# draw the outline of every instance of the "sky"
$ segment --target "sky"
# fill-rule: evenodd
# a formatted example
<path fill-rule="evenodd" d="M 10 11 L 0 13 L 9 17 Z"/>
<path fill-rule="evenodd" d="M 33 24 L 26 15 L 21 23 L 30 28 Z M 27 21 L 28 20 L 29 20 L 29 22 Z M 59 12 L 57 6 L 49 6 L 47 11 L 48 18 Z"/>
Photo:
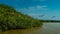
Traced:
<path fill-rule="evenodd" d="M 23 14 L 28 14 L 30 16 L 38 19 L 49 20 L 60 20 L 60 0 L 0 0 L 0 4 L 6 4 L 13 7 L 20 12 L 25 13 Z"/>

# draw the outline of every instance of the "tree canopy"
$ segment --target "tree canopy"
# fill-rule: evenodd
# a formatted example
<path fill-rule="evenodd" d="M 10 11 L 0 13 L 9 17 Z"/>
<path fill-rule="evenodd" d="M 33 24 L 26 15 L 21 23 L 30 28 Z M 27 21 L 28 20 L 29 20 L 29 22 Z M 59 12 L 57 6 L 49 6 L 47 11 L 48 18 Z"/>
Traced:
<path fill-rule="evenodd" d="M 40 26 L 42 25 L 41 21 L 33 18 L 27 15 L 25 15 L 20 12 L 19 12 L 12 7 L 4 4 L 0 4 L 0 26 L 2 29 L 2 30 L 15 29 L 20 28 L 18 29 L 27 28 L 33 27 Z"/>

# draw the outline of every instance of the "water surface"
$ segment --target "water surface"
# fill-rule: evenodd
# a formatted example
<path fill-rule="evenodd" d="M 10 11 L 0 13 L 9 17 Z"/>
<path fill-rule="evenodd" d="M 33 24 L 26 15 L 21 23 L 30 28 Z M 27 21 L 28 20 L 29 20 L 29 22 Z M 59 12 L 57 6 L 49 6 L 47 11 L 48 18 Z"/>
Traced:
<path fill-rule="evenodd" d="M 16 30 L 12 30 L 4 32 L 2 33 L 5 34 L 60 34 L 60 23 L 43 23 L 43 26 L 41 27 L 32 28 L 28 29 L 24 29 Z"/>

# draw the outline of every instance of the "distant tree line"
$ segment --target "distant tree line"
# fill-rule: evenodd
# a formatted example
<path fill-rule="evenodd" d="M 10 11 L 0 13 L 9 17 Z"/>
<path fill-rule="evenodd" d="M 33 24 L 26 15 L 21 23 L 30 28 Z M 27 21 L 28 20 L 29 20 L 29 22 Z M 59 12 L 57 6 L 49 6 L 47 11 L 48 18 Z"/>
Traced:
<path fill-rule="evenodd" d="M 42 22 L 60 22 L 60 20 L 39 20 Z"/>

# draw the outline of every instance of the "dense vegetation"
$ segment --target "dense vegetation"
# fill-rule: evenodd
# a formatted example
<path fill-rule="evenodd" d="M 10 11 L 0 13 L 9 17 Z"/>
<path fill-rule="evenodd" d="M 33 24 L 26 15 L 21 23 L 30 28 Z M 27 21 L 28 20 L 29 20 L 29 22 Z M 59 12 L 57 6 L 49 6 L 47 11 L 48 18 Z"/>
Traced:
<path fill-rule="evenodd" d="M 22 29 L 34 27 L 38 27 L 42 25 L 41 21 L 33 18 L 27 15 L 22 14 L 22 13 L 17 11 L 12 7 L 7 5 L 1 4 L 0 5 L 0 30 L 1 28 L 3 32 L 4 30 L 17 29 Z"/>

